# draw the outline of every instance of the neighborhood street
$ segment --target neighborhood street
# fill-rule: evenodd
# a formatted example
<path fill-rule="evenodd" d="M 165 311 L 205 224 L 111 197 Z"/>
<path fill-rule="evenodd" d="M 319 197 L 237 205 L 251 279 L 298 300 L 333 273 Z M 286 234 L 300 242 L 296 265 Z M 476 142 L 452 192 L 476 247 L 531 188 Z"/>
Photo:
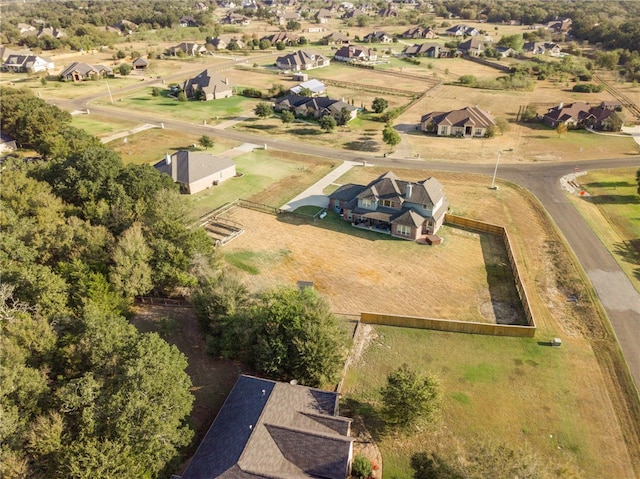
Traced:
<path fill-rule="evenodd" d="M 571 163 L 532 163 L 522 164 L 510 163 L 500 164 L 496 177 L 511 181 L 526 188 L 538 198 L 565 237 L 590 279 L 610 320 L 637 388 L 640 384 L 640 296 L 612 256 L 567 198 L 560 184 L 560 178 L 577 168 L 581 170 L 628 167 L 640 167 L 640 156 L 633 157 L 583 161 Z M 496 164 L 468 164 L 430 161 L 424 154 L 421 159 L 384 158 L 361 152 L 356 153 L 297 142 L 274 139 L 264 136 L 221 129 L 168 118 L 159 118 L 151 114 L 130 111 L 122 108 L 91 105 L 91 113 L 146 124 L 163 124 L 167 128 L 265 146 L 271 149 L 362 163 L 390 168 L 398 167 L 424 170 L 431 172 L 441 171 L 478 173 L 492 176 Z M 96 97 L 79 100 L 52 102 L 70 111 L 88 108 L 88 102 Z M 487 187 L 487 195 L 492 193 Z"/>

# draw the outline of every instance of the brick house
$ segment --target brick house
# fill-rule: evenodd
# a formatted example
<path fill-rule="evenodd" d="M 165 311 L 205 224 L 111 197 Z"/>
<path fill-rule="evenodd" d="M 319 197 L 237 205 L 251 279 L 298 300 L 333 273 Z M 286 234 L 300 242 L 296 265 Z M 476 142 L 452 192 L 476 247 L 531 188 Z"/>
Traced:
<path fill-rule="evenodd" d="M 425 115 L 421 118 L 421 131 L 428 133 L 435 133 L 439 136 L 484 137 L 489 133 L 490 128 L 494 127 L 496 123 L 493 117 L 488 113 L 475 106 L 446 112 L 432 112 Z"/>

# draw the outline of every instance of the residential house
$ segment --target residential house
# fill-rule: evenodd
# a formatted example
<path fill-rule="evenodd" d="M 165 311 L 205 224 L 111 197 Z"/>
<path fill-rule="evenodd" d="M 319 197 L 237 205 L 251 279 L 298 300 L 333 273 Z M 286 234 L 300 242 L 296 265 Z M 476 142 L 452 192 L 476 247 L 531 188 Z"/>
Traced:
<path fill-rule="evenodd" d="M 329 195 L 329 207 L 342 215 L 343 219 L 358 227 L 370 229 L 399 238 L 416 241 L 431 241 L 443 223 L 448 204 L 441 184 L 433 177 L 416 182 L 401 180 L 391 172 L 386 172 L 367 185 L 345 184 Z"/>
<path fill-rule="evenodd" d="M 195 56 L 206 53 L 206 48 L 204 45 L 192 42 L 183 42 L 175 46 L 171 47 L 167 50 L 167 54 L 171 56 L 177 56 L 183 54 L 190 56 Z"/>
<path fill-rule="evenodd" d="M 485 137 L 496 123 L 493 117 L 488 113 L 475 106 L 446 112 L 431 112 L 421 117 L 421 131 L 430 133 L 434 132 L 439 136 L 457 136 L 469 138 L 472 137 Z"/>
<path fill-rule="evenodd" d="M 138 57 L 132 62 L 132 66 L 134 70 L 145 70 L 147 69 L 149 65 L 149 61 L 143 57 Z"/>
<path fill-rule="evenodd" d="M 452 26 L 445 31 L 445 35 L 457 37 L 475 36 L 480 33 L 478 29 L 462 24 Z"/>
<path fill-rule="evenodd" d="M 249 479 L 297 477 L 332 479 L 344 479 L 349 475 L 353 454 L 353 439 L 350 435 L 351 419 L 339 415 L 339 393 L 294 384 L 272 381 L 241 374 L 204 438 L 181 476 L 174 479 L 223 479 L 240 478 Z"/>
<path fill-rule="evenodd" d="M 126 19 L 122 19 L 114 24 L 113 27 L 119 29 L 123 34 L 130 35 L 138 30 L 138 25 Z"/>
<path fill-rule="evenodd" d="M 106 76 L 113 76 L 113 69 L 104 65 L 91 65 L 79 62 L 73 62 L 62 71 L 59 76 L 62 81 L 69 81 L 78 82 L 86 80 L 93 80 L 102 78 Z"/>
<path fill-rule="evenodd" d="M 179 21 L 178 23 L 180 27 L 198 27 L 199 25 L 196 19 L 192 16 L 183 16 Z"/>
<path fill-rule="evenodd" d="M 338 32 L 334 32 L 322 38 L 322 42 L 327 45 L 344 45 L 350 43 L 350 39 L 348 36 Z"/>
<path fill-rule="evenodd" d="M 357 8 L 347 11 L 343 16 L 344 19 L 348 19 L 355 18 L 362 15 L 369 15 L 369 14 L 368 10 L 361 6 Z"/>
<path fill-rule="evenodd" d="M 402 33 L 400 37 L 407 39 L 419 39 L 417 38 L 431 39 L 438 38 L 437 33 L 432 29 L 430 27 L 424 28 L 420 26 L 416 26 L 409 29 Z"/>
<path fill-rule="evenodd" d="M 286 12 L 279 16 L 278 17 L 278 23 L 282 26 L 286 26 L 289 21 L 299 22 L 302 21 L 302 16 L 297 12 Z"/>
<path fill-rule="evenodd" d="M 17 73 L 33 73 L 46 72 L 54 69 L 55 65 L 49 57 L 43 57 L 32 54 L 9 54 L 2 65 L 2 70 L 5 71 Z"/>
<path fill-rule="evenodd" d="M 252 22 L 250 18 L 244 15 L 237 13 L 231 12 L 222 20 L 222 24 L 223 23 L 234 25 L 248 25 Z"/>
<path fill-rule="evenodd" d="M 174 181 L 180 185 L 183 192 L 189 194 L 194 194 L 205 189 L 218 184 L 236 175 L 236 168 L 234 163 L 230 158 L 224 157 L 216 157 L 208 153 L 180 150 L 170 155 L 168 153 L 165 158 L 154 165 L 157 170 L 170 176 Z"/>
<path fill-rule="evenodd" d="M 323 24 L 328 22 L 332 19 L 334 15 L 332 11 L 324 8 L 320 8 L 316 13 L 314 17 L 317 22 Z"/>
<path fill-rule="evenodd" d="M 7 60 L 9 56 L 14 55 L 21 55 L 28 56 L 34 54 L 30 50 L 26 49 L 21 50 L 17 50 L 11 49 L 1 44 L 0 49 L 0 59 L 3 63 Z"/>
<path fill-rule="evenodd" d="M 32 36 L 36 36 L 37 38 L 41 38 L 47 36 L 57 39 L 63 38 L 68 35 L 60 29 L 53 27 L 46 27 L 42 26 L 37 30 L 31 30 L 27 31 L 22 34 L 23 37 Z"/>
<path fill-rule="evenodd" d="M 572 18 L 564 18 L 556 17 L 556 19 L 549 21 L 545 26 L 548 30 L 552 30 L 555 33 L 565 33 L 569 31 L 571 27 L 572 23 Z"/>
<path fill-rule="evenodd" d="M 260 40 L 268 40 L 272 46 L 276 44 L 276 43 L 281 42 L 288 46 L 296 45 L 298 44 L 299 36 L 289 32 L 279 32 L 273 34 L 262 37 Z"/>
<path fill-rule="evenodd" d="M 390 18 L 397 17 L 398 15 L 398 9 L 394 5 L 390 5 L 385 8 L 379 10 L 377 16 L 383 18 Z"/>
<path fill-rule="evenodd" d="M 500 45 L 496 45 L 495 50 L 498 56 L 502 58 L 517 56 L 517 52 L 514 50 L 512 48 Z"/>
<path fill-rule="evenodd" d="M 312 96 L 320 96 L 326 94 L 326 85 L 320 81 L 316 79 L 313 79 L 303 82 L 289 90 L 298 96 L 303 90 L 309 90 Z"/>
<path fill-rule="evenodd" d="M 436 43 L 423 43 L 421 44 L 416 44 L 406 47 L 403 52 L 404 56 L 415 57 L 445 58 L 452 56 L 451 55 L 451 49 L 448 48 Z"/>
<path fill-rule="evenodd" d="M 195 77 L 187 80 L 184 83 L 183 89 L 188 98 L 198 98 L 203 101 L 207 101 L 231 97 L 233 94 L 233 87 L 227 78 L 222 78 L 205 70 Z"/>
<path fill-rule="evenodd" d="M 556 43 L 548 42 L 528 42 L 523 45 L 523 52 L 526 54 L 535 55 L 539 55 L 547 53 L 552 56 L 559 56 L 562 49 L 560 45 Z"/>
<path fill-rule="evenodd" d="M 330 60 L 322 55 L 303 50 L 298 50 L 298 51 L 276 58 L 276 66 L 281 69 L 294 71 L 307 70 L 329 66 L 330 64 Z"/>
<path fill-rule="evenodd" d="M 15 151 L 17 148 L 17 144 L 15 138 L 3 132 L 0 132 L 0 155 L 10 151 Z"/>
<path fill-rule="evenodd" d="M 569 128 L 575 129 L 585 127 L 608 131 L 619 131 L 622 123 L 619 119 L 614 109 L 609 108 L 607 102 L 600 103 L 598 107 L 593 107 L 589 104 L 584 102 L 576 102 L 567 104 L 561 103 L 558 106 L 550 108 L 545 115 L 543 115 L 542 121 L 549 126 L 555 128 L 561 123 L 565 125 Z"/>
<path fill-rule="evenodd" d="M 197 11 L 203 12 L 208 10 L 208 5 L 203 2 L 197 2 L 196 4 L 195 2 L 194 9 Z"/>
<path fill-rule="evenodd" d="M 279 111 L 289 110 L 299 117 L 308 117 L 319 118 L 326 115 L 332 115 L 337 121 L 341 120 L 343 108 L 347 110 L 349 114 L 349 121 L 356 118 L 358 109 L 341 100 L 337 100 L 327 97 L 306 97 L 293 94 L 277 99 L 274 106 L 274 110 Z"/>
<path fill-rule="evenodd" d="M 34 32 L 36 31 L 36 27 L 30 24 L 22 23 L 18 23 L 17 26 L 18 31 L 20 35 L 24 36 L 30 32 Z"/>
<path fill-rule="evenodd" d="M 362 62 L 377 61 L 377 54 L 374 50 L 364 47 L 352 45 L 348 45 L 342 47 L 337 50 L 334 56 L 334 60 L 346 62 Z"/>
<path fill-rule="evenodd" d="M 365 35 L 362 41 L 372 43 L 390 43 L 394 40 L 392 36 L 383 31 L 375 31 Z"/>
<path fill-rule="evenodd" d="M 220 37 L 211 38 L 208 42 L 209 45 L 212 45 L 215 50 L 223 50 L 227 48 L 228 42 L 224 39 Z"/>
<path fill-rule="evenodd" d="M 488 42 L 476 37 L 472 37 L 458 45 L 457 50 L 460 54 L 475 57 L 479 57 L 483 55 L 488 46 L 491 46 L 491 42 Z"/>

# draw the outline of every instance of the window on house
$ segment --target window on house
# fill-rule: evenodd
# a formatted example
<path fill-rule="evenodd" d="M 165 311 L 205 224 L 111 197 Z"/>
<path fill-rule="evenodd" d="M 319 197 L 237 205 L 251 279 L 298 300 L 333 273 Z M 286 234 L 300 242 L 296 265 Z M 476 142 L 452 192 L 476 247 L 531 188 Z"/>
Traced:
<path fill-rule="evenodd" d="M 475 131 L 475 136 L 482 136 L 483 133 L 481 128 L 476 128 Z"/>
<path fill-rule="evenodd" d="M 397 234 L 405 236 L 409 236 L 411 232 L 411 230 L 410 226 L 402 225 L 397 225 Z"/>
<path fill-rule="evenodd" d="M 370 208 L 372 205 L 372 203 L 370 199 L 366 198 L 361 200 L 362 207 L 366 208 Z"/>
<path fill-rule="evenodd" d="M 395 207 L 395 203 L 393 201 L 389 200 L 382 200 L 382 206 L 391 207 Z"/>

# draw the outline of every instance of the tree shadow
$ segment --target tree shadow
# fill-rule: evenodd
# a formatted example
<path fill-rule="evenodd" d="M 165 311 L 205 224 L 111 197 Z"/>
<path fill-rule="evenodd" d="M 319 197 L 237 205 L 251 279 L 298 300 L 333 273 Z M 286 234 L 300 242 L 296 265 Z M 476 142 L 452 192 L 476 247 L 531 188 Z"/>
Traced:
<path fill-rule="evenodd" d="M 610 182 L 591 182 L 584 185 L 588 187 L 601 188 L 608 188 L 627 187 L 631 187 L 636 185 L 625 181 L 612 181 Z"/>
<path fill-rule="evenodd" d="M 245 125 L 245 127 L 249 129 L 265 131 L 272 130 L 276 128 L 277 127 L 273 125 L 255 124 L 253 125 Z"/>
<path fill-rule="evenodd" d="M 614 244 L 614 253 L 622 258 L 627 262 L 631 264 L 640 266 L 640 238 Z M 640 267 L 634 270 L 633 274 L 636 279 L 640 280 Z"/>
<path fill-rule="evenodd" d="M 640 197 L 636 195 L 597 195 L 593 196 L 588 196 L 582 197 L 587 201 L 593 204 L 640 204 Z"/>
<path fill-rule="evenodd" d="M 364 140 L 362 137 L 357 141 L 350 141 L 343 144 L 344 148 L 355 151 L 376 152 L 381 151 L 377 141 L 364 137 Z"/>
<path fill-rule="evenodd" d="M 341 415 L 354 418 L 354 417 L 358 416 L 362 418 L 366 426 L 374 441 L 379 442 L 384 435 L 386 428 L 385 423 L 378 410 L 371 404 L 350 397 L 343 400 L 341 406 Z"/>
<path fill-rule="evenodd" d="M 316 129 L 308 128 L 295 128 L 288 130 L 288 132 L 295 135 L 306 136 L 315 136 L 323 134 L 324 132 Z"/>

